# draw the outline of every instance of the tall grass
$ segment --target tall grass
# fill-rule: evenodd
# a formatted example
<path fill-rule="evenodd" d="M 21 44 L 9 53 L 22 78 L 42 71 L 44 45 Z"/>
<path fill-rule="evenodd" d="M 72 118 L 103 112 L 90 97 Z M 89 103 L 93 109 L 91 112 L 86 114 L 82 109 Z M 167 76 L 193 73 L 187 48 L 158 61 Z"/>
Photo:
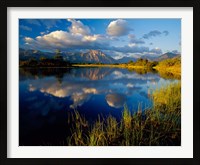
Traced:
<path fill-rule="evenodd" d="M 72 136 L 68 137 L 68 145 L 85 146 L 109 146 L 107 145 L 116 146 L 159 146 L 176 145 L 180 145 L 181 141 L 181 82 L 178 83 L 174 83 L 163 88 L 157 90 L 152 93 L 151 98 L 153 102 L 153 106 L 142 113 L 141 106 L 138 106 L 138 111 L 133 114 L 132 115 L 128 108 L 125 104 L 122 114 L 122 117 L 120 121 L 117 121 L 117 119 L 111 116 L 104 118 L 99 116 L 96 122 L 91 124 L 82 116 L 76 111 L 70 115 L 70 124 Z"/>
<path fill-rule="evenodd" d="M 155 66 L 154 69 L 159 70 L 157 71 L 162 72 L 161 74 L 165 72 L 166 73 L 171 73 L 175 75 L 181 76 L 181 57 L 175 57 L 177 58 L 167 59 L 162 61 L 158 63 L 159 64 Z"/>

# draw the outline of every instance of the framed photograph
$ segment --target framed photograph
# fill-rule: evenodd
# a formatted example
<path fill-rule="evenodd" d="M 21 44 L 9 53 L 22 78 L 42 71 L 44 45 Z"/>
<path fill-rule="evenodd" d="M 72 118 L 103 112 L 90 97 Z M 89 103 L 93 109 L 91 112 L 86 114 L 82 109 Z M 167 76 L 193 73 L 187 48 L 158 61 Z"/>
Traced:
<path fill-rule="evenodd" d="M 69 2 L 59 1 L 16 1 L 8 0 L 2 2 L 1 11 L 1 78 L 1 164 L 113 164 L 199 164 L 199 138 L 199 100 L 199 78 L 198 73 L 200 64 L 199 59 L 199 11 L 200 3 L 196 0 L 176 0 L 172 2 L 164 1 L 125 1 L 121 2 L 87 1 L 81 1 L 77 0 Z"/>

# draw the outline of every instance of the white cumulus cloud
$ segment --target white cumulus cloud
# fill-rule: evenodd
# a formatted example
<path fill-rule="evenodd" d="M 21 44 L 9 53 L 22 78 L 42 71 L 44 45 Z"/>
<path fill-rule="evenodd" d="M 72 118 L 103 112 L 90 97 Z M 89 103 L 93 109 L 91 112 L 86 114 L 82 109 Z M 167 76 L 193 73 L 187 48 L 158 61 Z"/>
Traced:
<path fill-rule="evenodd" d="M 80 21 L 77 21 L 73 19 L 68 19 L 68 21 L 72 23 L 72 24 L 69 29 L 70 32 L 74 34 L 89 35 L 91 31 L 89 27 L 85 25 Z"/>
<path fill-rule="evenodd" d="M 99 34 L 91 34 L 90 31 L 89 27 L 85 25 L 80 21 L 79 21 L 72 19 L 67 19 L 72 23 L 71 25 L 68 29 L 68 31 L 59 30 L 53 31 L 49 33 L 41 33 L 41 36 L 37 36 L 36 38 L 24 37 L 25 45 L 29 45 L 29 48 L 36 49 L 40 49 L 53 50 L 58 49 L 65 50 L 70 48 L 71 49 L 97 49 L 101 49 L 104 45 L 108 46 L 109 44 L 108 42 L 109 38 L 108 36 Z"/>
<path fill-rule="evenodd" d="M 111 22 L 110 23 L 107 28 L 107 34 L 111 36 L 123 36 L 128 34 L 130 30 L 131 31 L 132 30 L 128 25 L 127 21 L 125 20 L 119 19 Z"/>
<path fill-rule="evenodd" d="M 33 47 L 31 48 L 40 49 L 46 49 L 50 50 L 61 49 L 65 50 L 69 48 L 78 48 L 76 49 L 85 48 L 95 48 L 96 46 L 100 46 L 107 42 L 107 40 L 105 36 L 101 35 L 88 35 L 76 34 L 65 31 L 59 30 L 57 30 L 45 35 L 39 36 L 38 36 L 34 39 L 35 38 L 26 37 L 24 38 L 25 44 L 31 45 Z"/>

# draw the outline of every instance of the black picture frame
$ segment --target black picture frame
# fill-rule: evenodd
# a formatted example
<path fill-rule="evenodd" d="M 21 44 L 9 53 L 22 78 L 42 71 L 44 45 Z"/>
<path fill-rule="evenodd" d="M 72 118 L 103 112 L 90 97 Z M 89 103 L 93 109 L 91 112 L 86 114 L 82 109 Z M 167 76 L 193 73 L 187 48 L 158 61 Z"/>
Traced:
<path fill-rule="evenodd" d="M 118 1 L 112 0 L 108 1 L 104 0 L 75 0 L 71 1 L 57 0 L 14 0 L 1 0 L 0 5 L 1 6 L 0 11 L 1 24 L 0 29 L 0 69 L 1 80 L 0 83 L 0 146 L 0 164 L 4 165 L 9 164 L 18 164 L 22 165 L 35 164 L 39 165 L 42 164 L 67 164 L 71 165 L 76 164 L 83 164 L 87 165 L 94 164 L 98 165 L 103 164 L 159 164 L 181 164 L 195 165 L 200 164 L 200 110 L 200 80 L 199 76 L 200 66 L 200 23 L 200 0 L 133 0 L 128 0 Z M 193 68 L 194 80 L 193 89 L 194 93 L 193 100 L 193 113 L 194 113 L 193 117 L 194 121 L 193 126 L 193 136 L 194 140 L 193 151 L 193 158 L 178 158 L 174 159 L 170 158 L 169 159 L 163 158 L 142 159 L 136 158 L 118 159 L 106 158 L 96 159 L 92 158 L 82 159 L 73 159 L 69 158 L 65 159 L 51 158 L 53 159 L 42 158 L 33 158 L 29 159 L 25 158 L 17 158 L 19 159 L 11 158 L 7 158 L 7 103 L 7 93 L 7 68 L 7 48 L 7 7 L 193 7 L 193 28 L 194 35 L 193 53 L 194 51 L 193 58 L 194 63 Z"/>

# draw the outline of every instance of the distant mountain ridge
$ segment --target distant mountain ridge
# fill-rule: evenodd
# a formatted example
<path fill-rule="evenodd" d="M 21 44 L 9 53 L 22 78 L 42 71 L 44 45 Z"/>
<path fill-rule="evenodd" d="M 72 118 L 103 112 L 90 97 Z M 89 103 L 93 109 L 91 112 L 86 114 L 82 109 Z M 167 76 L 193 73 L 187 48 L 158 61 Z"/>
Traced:
<path fill-rule="evenodd" d="M 176 54 L 171 52 L 168 52 L 154 59 L 156 61 L 160 61 L 173 58 L 181 56 L 180 54 Z"/>
<path fill-rule="evenodd" d="M 84 53 L 82 52 L 62 52 L 61 55 L 62 55 L 64 60 L 69 61 L 72 63 L 101 63 L 105 64 L 124 63 L 128 63 L 129 61 L 133 61 L 133 62 L 137 61 L 138 58 L 133 57 L 129 57 L 125 56 L 120 59 L 117 59 L 117 60 L 108 55 L 107 55 L 100 50 L 89 50 L 89 51 Z M 56 53 L 49 52 L 45 52 L 38 50 L 30 50 L 32 49 L 27 50 L 20 48 L 19 51 L 19 59 L 22 60 L 28 60 L 32 58 L 34 58 L 37 60 L 38 60 L 42 57 L 49 58 L 54 58 L 55 54 Z M 170 53 L 172 52 L 168 52 L 166 53 L 156 57 L 151 56 L 142 56 L 141 58 L 144 58 L 149 60 L 150 61 L 161 61 L 163 60 L 181 56 L 180 54 Z"/>
<path fill-rule="evenodd" d="M 69 61 L 73 63 L 100 63 L 111 64 L 116 62 L 116 60 L 109 56 L 103 53 L 102 51 L 98 50 L 89 50 L 89 51 L 85 53 L 79 52 L 64 52 L 60 54 L 63 56 L 63 59 Z M 22 60 L 27 60 L 33 58 L 34 58 L 37 60 L 39 60 L 41 57 L 52 58 L 56 55 L 54 54 L 56 53 L 44 52 L 37 50 L 27 50 L 20 48 L 19 51 L 19 59 Z"/>
<path fill-rule="evenodd" d="M 55 53 L 45 52 L 42 51 L 29 49 L 27 50 L 20 48 L 19 49 L 19 59 L 22 60 L 29 60 L 31 58 L 36 58 L 34 59 L 38 60 L 42 57 L 51 58 L 55 55 Z"/>
<path fill-rule="evenodd" d="M 98 50 L 89 50 L 88 52 L 84 53 L 75 53 L 67 54 L 69 55 L 65 58 L 68 60 L 72 62 L 79 63 L 98 63 L 111 64 L 115 62 L 115 61 L 116 60 L 111 57 L 103 53 L 102 51 Z"/>

